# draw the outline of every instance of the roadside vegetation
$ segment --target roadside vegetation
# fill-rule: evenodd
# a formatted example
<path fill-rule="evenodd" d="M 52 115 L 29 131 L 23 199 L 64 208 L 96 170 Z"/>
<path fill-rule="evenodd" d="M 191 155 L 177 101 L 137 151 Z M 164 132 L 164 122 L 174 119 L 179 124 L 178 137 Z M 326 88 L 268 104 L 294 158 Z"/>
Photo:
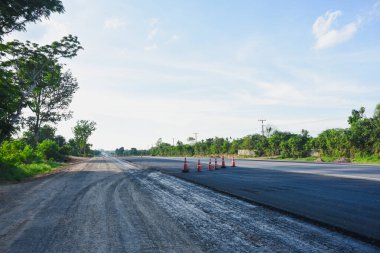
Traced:
<path fill-rule="evenodd" d="M 77 80 L 61 61 L 65 59 L 72 59 L 82 48 L 76 36 L 68 35 L 59 40 L 47 45 L 40 45 L 29 41 L 23 42 L 16 40 L 4 42 L 5 36 L 15 31 L 26 31 L 26 23 L 41 21 L 42 18 L 47 18 L 53 13 L 64 13 L 64 8 L 60 0 L 41 0 L 31 1 L 5 0 L 0 2 L 0 144 L 0 179 L 11 180 L 18 180 L 38 174 L 45 173 L 62 165 L 70 155 L 90 156 L 98 152 L 90 150 L 91 146 L 88 142 L 88 138 L 95 129 L 95 122 L 81 119 L 73 129 L 74 138 L 67 141 L 63 136 L 57 135 L 55 125 L 61 121 L 72 118 L 73 112 L 68 109 L 79 86 Z"/>
<path fill-rule="evenodd" d="M 380 163 L 380 103 L 376 107 L 373 117 L 365 117 L 365 107 L 358 110 L 352 110 L 352 114 L 348 118 L 349 128 L 343 129 L 328 129 L 319 134 L 317 137 L 311 137 L 307 131 L 303 129 L 300 134 L 278 131 L 267 127 L 265 136 L 258 134 L 249 135 L 239 139 L 224 138 L 214 137 L 191 144 L 185 144 L 179 141 L 174 146 L 163 142 L 160 138 L 154 147 L 147 151 L 141 151 L 134 149 L 126 150 L 119 148 L 114 152 L 118 155 L 142 155 L 147 154 L 155 156 L 200 156 L 229 155 L 238 156 L 238 150 L 249 150 L 254 152 L 254 155 L 240 156 L 243 157 L 260 157 L 274 159 L 284 159 L 304 161 L 320 161 L 331 162 L 335 161 L 365 163 Z"/>

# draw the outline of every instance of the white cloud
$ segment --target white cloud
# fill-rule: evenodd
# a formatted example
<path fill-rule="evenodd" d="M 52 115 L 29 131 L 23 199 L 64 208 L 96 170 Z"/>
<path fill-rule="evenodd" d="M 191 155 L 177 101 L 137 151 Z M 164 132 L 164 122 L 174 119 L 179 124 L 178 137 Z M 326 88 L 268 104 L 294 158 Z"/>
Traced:
<path fill-rule="evenodd" d="M 150 30 L 148 34 L 148 39 L 151 40 L 155 38 L 158 33 L 159 30 L 157 28 L 153 28 L 155 29 Z"/>
<path fill-rule="evenodd" d="M 154 43 L 151 45 L 145 46 L 144 49 L 146 51 L 151 51 L 157 49 L 158 47 L 156 43 Z"/>
<path fill-rule="evenodd" d="M 370 12 L 370 16 L 375 17 L 376 17 L 380 16 L 380 1 L 376 1 L 373 6 L 372 10 Z"/>
<path fill-rule="evenodd" d="M 330 27 L 337 18 L 342 15 L 341 11 L 337 11 L 333 12 L 328 11 L 324 16 L 319 16 L 313 25 L 313 32 L 316 37 L 320 37 L 327 33 L 330 28 Z"/>
<path fill-rule="evenodd" d="M 104 29 L 111 30 L 116 30 L 121 29 L 125 27 L 126 27 L 127 23 L 120 18 L 116 17 L 113 17 L 106 19 L 104 23 Z"/>
<path fill-rule="evenodd" d="M 152 18 L 148 20 L 149 25 L 152 26 L 156 26 L 159 22 L 160 20 L 157 18 Z"/>
<path fill-rule="evenodd" d="M 167 43 L 171 43 L 176 42 L 179 38 L 180 37 L 176 34 L 173 35 L 168 39 Z"/>
<path fill-rule="evenodd" d="M 357 31 L 361 22 L 360 18 L 353 22 L 349 23 L 345 25 L 339 29 L 332 29 L 332 26 L 338 17 L 342 15 L 342 12 L 338 10 L 333 12 L 327 11 L 324 16 L 319 16 L 314 23 L 312 29 L 316 40 L 314 48 L 317 49 L 321 49 L 331 47 L 348 40 L 352 38 Z"/>
<path fill-rule="evenodd" d="M 236 58 L 238 61 L 242 62 L 250 58 L 256 50 L 258 50 L 260 43 L 256 41 L 249 41 L 249 42 L 244 44 L 240 47 L 238 49 L 236 53 Z"/>
<path fill-rule="evenodd" d="M 30 27 L 31 32 L 32 34 L 37 31 L 42 31 L 42 33 L 35 33 L 36 35 L 31 38 L 29 34 L 24 32 L 15 32 L 5 37 L 5 41 L 19 40 L 23 41 L 24 40 L 31 40 L 36 43 L 41 44 L 49 44 L 55 41 L 60 40 L 63 36 L 67 36 L 71 31 L 65 23 L 50 19 L 34 25 Z"/>

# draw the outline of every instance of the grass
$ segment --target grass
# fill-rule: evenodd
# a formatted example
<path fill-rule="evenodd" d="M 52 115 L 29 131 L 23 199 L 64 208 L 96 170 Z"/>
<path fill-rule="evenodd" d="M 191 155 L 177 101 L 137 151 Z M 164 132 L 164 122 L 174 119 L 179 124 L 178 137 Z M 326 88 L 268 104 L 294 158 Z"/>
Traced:
<path fill-rule="evenodd" d="M 372 155 L 374 156 L 357 157 L 356 156 L 353 160 L 354 163 L 359 163 L 376 164 L 380 164 L 380 156 L 378 156 Z"/>
<path fill-rule="evenodd" d="M 318 158 L 316 157 L 302 157 L 298 158 L 279 158 L 277 159 L 284 160 L 299 161 L 305 161 L 312 162 L 316 160 Z"/>
<path fill-rule="evenodd" d="M 313 162 L 317 160 L 319 158 L 315 157 L 311 157 L 291 158 L 283 158 L 279 156 L 271 157 L 247 157 L 237 156 L 240 158 L 250 158 L 275 160 L 292 161 L 300 161 Z M 359 157 L 359 156 L 352 159 L 350 159 L 352 163 L 361 164 L 380 164 L 380 156 L 374 155 L 372 156 L 363 156 Z M 337 161 L 340 157 L 330 156 L 322 156 L 321 158 L 323 162 L 333 162 Z"/>
<path fill-rule="evenodd" d="M 380 156 L 373 155 L 373 156 L 356 157 L 352 159 L 350 159 L 352 163 L 361 164 L 380 164 Z M 274 158 L 277 160 L 281 160 L 300 161 L 306 161 L 313 162 L 317 160 L 317 157 L 294 158 L 285 158 L 278 157 Z M 338 160 L 339 158 L 340 157 L 328 156 L 322 156 L 321 158 L 323 162 L 334 162 Z"/>
<path fill-rule="evenodd" d="M 44 174 L 57 168 L 62 166 L 62 163 L 52 162 L 53 161 L 48 161 L 46 162 L 35 163 L 29 164 L 13 164 L 15 165 L 0 164 L 0 179 L 2 179 L 8 181 L 19 181 L 25 178 L 31 177 L 40 174 Z"/>

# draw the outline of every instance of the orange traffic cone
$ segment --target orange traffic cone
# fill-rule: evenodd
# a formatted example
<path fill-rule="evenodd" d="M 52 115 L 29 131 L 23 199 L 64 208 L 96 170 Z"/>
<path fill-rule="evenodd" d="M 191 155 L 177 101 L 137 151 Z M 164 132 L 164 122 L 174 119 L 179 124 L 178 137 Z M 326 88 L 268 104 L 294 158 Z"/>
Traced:
<path fill-rule="evenodd" d="M 215 158 L 214 167 L 215 170 L 218 169 L 217 160 L 217 158 Z"/>
<path fill-rule="evenodd" d="M 235 160 L 233 156 L 232 162 L 232 166 L 230 167 L 236 167 Z"/>
<path fill-rule="evenodd" d="M 224 158 L 224 156 L 222 156 L 222 163 L 221 168 L 226 168 Z"/>
<path fill-rule="evenodd" d="M 211 157 L 209 160 L 208 168 L 211 172 L 212 169 L 211 160 Z"/>
<path fill-rule="evenodd" d="M 200 159 L 198 159 L 197 170 L 199 172 L 201 172 L 201 166 Z"/>
<path fill-rule="evenodd" d="M 182 171 L 182 172 L 186 173 L 189 172 L 188 165 L 186 157 L 185 158 L 184 163 L 184 167 Z"/>

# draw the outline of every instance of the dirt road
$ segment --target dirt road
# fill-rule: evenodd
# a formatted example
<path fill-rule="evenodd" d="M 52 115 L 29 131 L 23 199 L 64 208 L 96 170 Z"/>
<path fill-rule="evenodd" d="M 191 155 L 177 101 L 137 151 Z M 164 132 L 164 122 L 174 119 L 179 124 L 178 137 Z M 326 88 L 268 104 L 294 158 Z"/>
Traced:
<path fill-rule="evenodd" d="M 379 252 L 379 248 L 337 233 L 291 218 L 279 213 L 232 198 L 155 171 L 138 169 L 132 165 L 110 158 L 97 158 L 74 166 L 67 170 L 48 177 L 19 184 L 0 186 L 0 252 Z"/>

